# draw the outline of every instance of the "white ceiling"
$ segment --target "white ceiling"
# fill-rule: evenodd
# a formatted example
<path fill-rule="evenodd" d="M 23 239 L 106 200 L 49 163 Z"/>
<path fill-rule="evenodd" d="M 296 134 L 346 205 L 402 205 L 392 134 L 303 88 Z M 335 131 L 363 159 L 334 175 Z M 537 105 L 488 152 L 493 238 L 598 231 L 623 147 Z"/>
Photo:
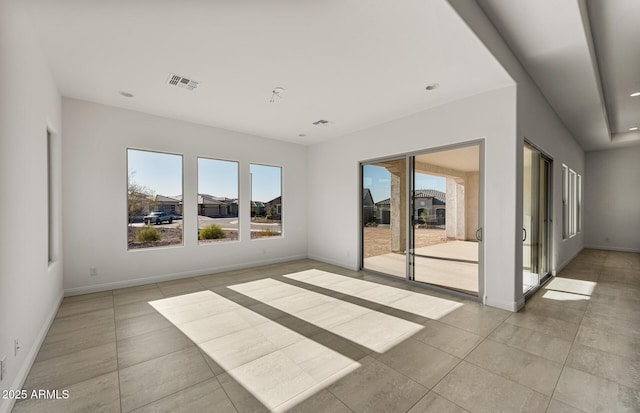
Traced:
<path fill-rule="evenodd" d="M 640 92 L 640 1 L 636 0 L 588 0 L 587 4 L 593 35 L 609 116 L 609 120 L 612 132 L 616 134 L 628 133 L 630 127 L 640 127 L 640 96 L 634 98 L 629 95 L 633 92 Z"/>
<path fill-rule="evenodd" d="M 44 49 L 62 95 L 252 134 L 304 144 L 313 144 L 475 94 L 512 84 L 511 79 L 445 0 L 405 0 L 401 2 L 325 0 L 232 0 L 204 1 L 142 0 L 134 1 L 112 0 L 26 0 Z M 171 72 L 202 82 L 194 92 L 165 85 Z M 281 98 L 270 104 L 271 92 L 277 86 L 286 88 Z M 330 120 L 328 126 L 312 126 L 319 119 Z M 439 89 L 427 92 L 425 85 L 439 83 Z M 136 97 L 128 99 L 119 95 L 119 91 L 131 92 Z"/>
<path fill-rule="evenodd" d="M 448 150 L 428 153 L 420 155 L 417 155 L 415 159 L 416 163 L 423 163 L 464 172 L 477 172 L 480 170 L 479 165 L 480 154 L 479 145 L 474 145 Z"/>
<path fill-rule="evenodd" d="M 640 0 L 519 0 L 477 0 L 482 8 L 528 72 L 559 116 L 581 145 L 586 151 L 607 149 L 640 143 L 640 132 L 629 132 L 628 128 L 640 122 L 640 97 L 631 99 L 630 94 L 635 91 L 640 91 L 640 49 L 637 44 L 640 37 Z"/>

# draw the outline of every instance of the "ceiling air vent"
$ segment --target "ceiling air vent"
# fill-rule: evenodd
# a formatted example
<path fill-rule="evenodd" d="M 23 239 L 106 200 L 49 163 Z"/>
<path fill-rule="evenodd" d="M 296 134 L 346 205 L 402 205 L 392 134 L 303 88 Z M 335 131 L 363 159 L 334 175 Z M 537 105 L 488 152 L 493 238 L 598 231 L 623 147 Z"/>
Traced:
<path fill-rule="evenodd" d="M 171 74 L 167 82 L 167 84 L 178 87 L 186 89 L 192 91 L 198 87 L 199 83 L 198 81 L 192 80 L 175 74 Z"/>
<path fill-rule="evenodd" d="M 330 122 L 329 121 L 321 119 L 313 123 L 313 125 L 320 126 L 326 125 Z"/>

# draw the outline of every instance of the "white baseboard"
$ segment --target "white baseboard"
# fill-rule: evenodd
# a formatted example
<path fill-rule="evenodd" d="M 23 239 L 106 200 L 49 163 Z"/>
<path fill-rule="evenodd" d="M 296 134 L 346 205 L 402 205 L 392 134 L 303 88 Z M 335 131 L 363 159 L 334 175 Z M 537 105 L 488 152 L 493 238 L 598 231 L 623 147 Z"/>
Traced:
<path fill-rule="evenodd" d="M 511 302 L 493 299 L 487 296 L 484 304 L 493 307 L 513 312 L 518 312 L 523 306 L 524 308 L 525 300 L 522 296 L 517 302 Z"/>
<path fill-rule="evenodd" d="M 558 265 L 556 265 L 556 267 L 553 273 L 553 275 L 560 272 L 564 267 L 565 267 L 581 253 L 584 248 L 580 249 L 567 259 Z"/>
<path fill-rule="evenodd" d="M 617 247 L 608 245 L 605 246 L 601 245 L 586 245 L 585 248 L 592 249 L 605 250 L 612 251 L 627 252 L 636 253 L 640 253 L 640 249 L 636 248 Z"/>
<path fill-rule="evenodd" d="M 214 274 L 234 270 L 249 268 L 262 265 L 272 264 L 307 258 L 307 254 L 299 254 L 297 255 L 265 260 L 244 262 L 241 264 L 228 265 L 183 272 L 162 274 L 155 276 L 118 281 L 79 287 L 69 288 L 64 290 L 64 296 L 72 296 L 98 292 L 147 284 L 193 277 Z"/>
<path fill-rule="evenodd" d="M 34 342 L 29 351 L 10 388 L 9 389 L 17 390 L 22 389 L 31 368 L 34 362 L 50 328 L 54 320 L 63 299 L 63 294 L 61 293 L 55 303 L 48 316 L 37 335 Z M 6 399 L 4 400 L 0 398 L 0 413 L 10 413 L 15 404 L 15 399 Z"/>
<path fill-rule="evenodd" d="M 360 269 L 358 265 L 354 265 L 349 263 L 342 262 L 326 258 L 326 257 L 319 256 L 312 254 L 308 254 L 308 258 L 328 264 L 329 264 L 345 268 L 352 270 L 357 271 Z"/>

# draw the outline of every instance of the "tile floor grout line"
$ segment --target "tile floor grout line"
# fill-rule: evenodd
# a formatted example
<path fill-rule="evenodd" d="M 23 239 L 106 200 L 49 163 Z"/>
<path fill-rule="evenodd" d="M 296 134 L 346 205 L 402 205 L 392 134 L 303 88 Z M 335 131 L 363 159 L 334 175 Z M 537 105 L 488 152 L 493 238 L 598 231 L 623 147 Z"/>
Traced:
<path fill-rule="evenodd" d="M 215 374 L 214 376 L 193 384 L 186 387 L 165 395 L 159 398 L 139 406 L 127 412 L 122 411 L 122 413 L 128 413 L 139 409 L 150 405 L 157 402 L 174 395 L 183 391 L 191 388 L 201 384 L 207 381 L 215 378 Z M 203 360 L 205 363 L 207 362 Z"/>
<path fill-rule="evenodd" d="M 551 395 L 545 394 L 525 384 L 518 382 L 511 378 L 506 376 L 501 373 L 495 372 L 472 361 L 468 360 L 467 361 L 465 357 L 464 361 L 476 367 L 486 371 L 497 376 L 501 377 L 506 380 L 513 382 L 513 383 L 526 388 L 547 398 L 551 399 Z M 498 343 L 501 344 L 503 343 Z M 559 364 L 561 363 L 556 363 Z"/>
<path fill-rule="evenodd" d="M 223 374 L 228 374 L 225 369 L 220 375 L 217 375 L 211 370 L 214 375 L 214 377 L 213 377 L 218 383 L 220 387 L 231 404 L 235 411 L 239 413 L 240 411 L 233 399 L 231 398 L 229 394 L 220 380 L 218 376 L 222 375 Z M 262 405 L 261 401 L 260 403 L 261 405 L 266 408 L 266 406 Z"/>
<path fill-rule="evenodd" d="M 564 364 L 564 359 L 562 362 L 550 359 L 540 354 L 535 354 L 528 350 L 521 348 L 515 346 L 509 343 L 499 341 L 495 339 L 490 339 L 493 341 L 514 349 L 519 350 L 528 354 L 542 358 L 547 361 L 559 364 Z M 563 341 L 572 344 L 569 341 L 555 336 L 553 335 L 538 331 L 527 327 L 519 326 L 507 323 L 512 326 L 532 332 L 538 334 L 551 337 L 551 338 Z"/>
<path fill-rule="evenodd" d="M 591 302 L 589 302 L 583 311 L 582 317 L 579 324 L 578 329 L 572 340 L 571 345 L 563 363 L 562 368 L 554 386 L 553 391 L 548 404 L 546 411 L 548 411 L 552 401 L 557 399 L 554 398 L 557 391 L 557 387 L 561 377 L 565 370 L 565 368 L 575 344 L 581 327 L 584 320 L 584 317 L 588 310 L 591 305 Z M 568 402 L 558 400 L 559 402 L 564 403 L 579 410 L 583 410 Z M 600 277 L 600 273 L 596 279 L 596 284 Z"/>
<path fill-rule="evenodd" d="M 438 396 L 442 397 L 451 402 L 457 406 L 457 404 L 450 400 L 445 397 L 434 390 L 448 375 L 465 361 L 468 362 L 466 359 L 472 352 L 488 339 L 489 335 L 496 329 L 506 321 L 507 318 L 501 322 L 486 336 L 477 344 L 468 351 L 464 357 L 461 357 L 459 362 L 432 387 L 429 391 L 434 391 Z M 457 328 L 457 327 L 444 323 L 444 324 Z M 464 407 L 463 410 L 467 410 Z M 487 371 L 489 370 L 483 369 Z M 488 371 L 491 373 L 493 372 Z M 465 331 L 467 330 L 462 330 Z M 458 406 L 461 407 L 463 406 Z"/>
<path fill-rule="evenodd" d="M 118 392 L 119 400 L 120 412 L 123 413 L 122 400 L 122 391 L 120 381 L 120 368 L 119 364 L 118 341 L 118 334 L 116 318 L 115 313 L 115 298 L 113 294 L 113 289 L 112 291 L 112 297 L 114 310 L 114 314 L 113 318 L 114 326 L 115 346 L 116 352 L 116 367 L 118 386 Z"/>
<path fill-rule="evenodd" d="M 206 354 L 201 354 L 205 351 L 199 347 L 201 346 L 196 345 L 197 349 L 203 358 L 205 363 L 211 372 L 213 377 L 219 385 L 222 390 L 234 409 L 238 412 L 240 411 L 220 381 L 219 376 L 223 374 L 228 374 L 227 370 L 220 366 L 223 372 L 217 375 L 213 370 L 211 366 L 206 360 L 205 356 L 210 357 Z M 217 364 L 219 364 L 215 360 L 211 359 Z"/>
<path fill-rule="evenodd" d="M 464 361 L 476 366 L 481 369 L 485 370 L 502 377 L 510 381 L 514 382 L 514 381 L 500 374 L 494 373 L 490 370 L 487 370 L 482 367 L 475 364 L 467 360 L 470 354 L 474 351 L 481 345 L 487 341 L 487 340 L 496 341 L 490 337 L 497 329 L 504 325 L 510 323 L 506 323 L 510 316 L 506 316 L 508 317 L 500 322 L 487 334 L 482 337 L 480 341 L 467 352 L 465 356 L 460 358 L 457 356 L 446 351 L 438 349 L 438 348 L 430 344 L 417 339 L 414 339 L 421 343 L 435 349 L 443 352 L 449 354 L 454 357 L 459 358 L 459 362 L 444 375 L 442 379 L 437 383 L 429 389 L 425 386 L 419 383 L 417 384 L 428 390 L 427 391 L 410 409 L 414 406 L 428 394 L 432 391 L 437 395 L 449 401 L 447 398 L 439 394 L 433 390 L 443 379 L 450 375 L 453 370 L 457 368 Z M 564 372 L 566 367 L 568 367 L 569 355 L 573 352 L 575 345 L 584 345 L 579 343 L 578 343 L 577 339 L 579 331 L 583 327 L 586 315 L 593 307 L 592 306 L 600 303 L 595 303 L 591 300 L 585 307 L 582 311 L 581 309 L 582 315 L 578 324 L 577 322 L 578 328 L 571 341 L 568 354 L 561 363 L 562 365 L 562 368 L 554 386 L 553 391 L 549 399 L 546 410 L 548 411 L 554 399 L 554 397 L 557 393 L 557 387 L 561 377 Z M 120 366 L 118 357 L 119 355 L 119 349 L 118 342 L 122 340 L 118 340 L 118 334 L 117 329 L 114 332 L 115 341 L 116 357 L 116 365 L 118 380 L 118 387 L 120 406 L 121 411 L 122 409 L 122 395 L 120 385 Z M 383 364 L 398 374 L 405 377 L 410 380 L 417 383 L 417 382 L 409 377 L 383 362 L 372 355 L 372 354 L 379 355 L 380 353 L 375 352 L 371 352 L 364 355 L 363 357 L 367 357 L 369 355 L 375 360 Z M 222 388 L 226 396 L 236 410 L 237 410 L 234 402 L 229 396 L 220 381 L 220 375 L 216 376 L 212 369 L 211 365 L 207 364 L 209 368 L 216 378 L 217 382 Z M 597 375 L 581 369 L 577 369 L 586 373 L 618 385 L 632 389 L 634 389 L 630 387 L 619 383 L 615 380 Z M 113 315 L 114 322 L 117 326 L 116 313 L 115 309 L 119 307 L 115 305 L 116 298 L 113 292 L 115 290 L 110 290 L 111 294 L 111 306 L 114 310 Z M 506 343 L 499 342 L 499 343 L 507 346 L 535 356 L 541 357 L 552 362 L 560 364 L 560 362 L 552 360 L 546 359 L 545 357 L 535 354 L 529 352 L 525 350 L 518 348 Z M 469 331 L 447 323 L 442 323 L 450 328 L 453 328 L 461 331 L 468 332 L 477 336 L 481 336 L 479 334 Z M 597 282 L 607 270 L 603 265 L 599 270 L 595 281 Z M 547 334 L 542 332 L 525 327 L 514 325 L 513 326 L 527 330 L 536 332 L 540 334 Z M 88 314 L 99 311 L 102 309 L 97 309 L 84 313 L 73 314 L 73 315 L 67 317 L 73 317 L 77 315 L 81 315 Z M 586 346 L 602 352 L 608 354 L 612 355 L 617 356 L 617 354 L 613 353 L 593 347 Z M 344 405 L 344 402 L 334 394 L 327 388 L 327 391 L 335 397 L 337 401 Z M 312 335 L 308 335 L 300 333 L 298 333 L 306 339 L 312 339 Z M 515 383 L 530 389 L 535 392 L 539 393 L 538 391 L 531 388 L 525 385 L 515 382 Z M 199 346 L 194 343 L 189 338 L 189 341 L 195 345 L 202 356 L 202 352 L 199 347 Z M 623 283 L 613 282 L 617 285 L 620 285 L 624 287 L 627 284 Z M 275 275 L 270 275 L 266 274 L 268 275 L 264 275 L 265 278 L 276 277 Z M 356 279 L 362 279 L 360 278 L 354 277 L 347 275 L 343 276 Z M 92 299 L 88 300 L 81 300 L 76 302 L 82 303 L 86 301 L 91 301 Z M 246 306 L 239 304 L 242 307 L 250 310 L 249 306 Z M 555 317 L 542 316 L 538 317 L 545 318 L 553 318 Z M 163 399 L 171 395 L 165 395 L 158 400 Z M 352 412 L 352 409 L 345 405 L 346 409 Z M 275 320 L 271 320 L 269 317 L 263 316 L 273 322 L 277 322 Z M 142 302 L 146 300 L 141 300 L 139 301 L 135 301 L 132 303 Z M 201 383 L 197 383 L 190 386 L 186 388 L 189 388 L 196 385 Z M 131 338 L 140 336 L 140 334 L 136 334 Z M 170 355 L 176 352 L 173 352 L 162 356 Z M 225 369 L 222 373 L 228 373 Z M 627 358 L 629 357 L 619 356 L 623 358 Z M 163 296 L 164 296 L 161 289 L 160 291 Z M 167 329 L 172 326 L 166 326 Z M 178 392 L 175 392 L 170 394 L 172 395 Z M 338 300 L 340 300 L 339 298 L 333 297 Z M 201 284 L 199 280 L 195 280 Z M 557 310 L 559 311 L 562 309 L 558 308 Z M 378 311 L 370 309 L 368 310 L 374 311 Z M 567 339 L 563 341 L 569 342 Z M 188 295 L 188 292 L 183 293 Z M 381 313 L 389 314 L 385 312 Z M 596 312 L 594 315 L 598 315 Z M 628 321 L 624 319 L 620 320 Z M 569 402 L 567 405 L 571 405 Z M 175 326 L 172 322 L 171 324 Z M 156 402 L 154 401 L 149 403 Z M 169 298 L 165 296 L 165 298 Z M 563 321 L 565 320 L 559 319 Z M 157 282 L 156 285 L 157 288 Z"/>
<path fill-rule="evenodd" d="M 569 367 L 578 370 L 582 372 L 593 376 L 616 384 L 620 386 L 628 388 L 634 390 L 639 390 L 629 386 L 611 378 L 596 374 L 596 373 L 584 370 L 578 367 L 574 367 L 568 366 Z M 579 330 L 572 343 L 571 350 L 576 344 L 581 346 L 616 357 L 624 359 L 631 359 L 628 357 L 624 356 L 614 353 L 595 347 L 590 346 L 586 344 L 576 343 L 577 337 Z M 582 326 L 582 323 L 587 312 L 591 305 L 590 302 L 584 311 L 583 318 L 581 321 L 580 326 Z M 602 271 L 606 270 L 603 267 Z M 599 274 L 598 278 L 599 280 L 599 276 L 602 274 Z M 564 364 L 563 369 L 564 371 Z"/>

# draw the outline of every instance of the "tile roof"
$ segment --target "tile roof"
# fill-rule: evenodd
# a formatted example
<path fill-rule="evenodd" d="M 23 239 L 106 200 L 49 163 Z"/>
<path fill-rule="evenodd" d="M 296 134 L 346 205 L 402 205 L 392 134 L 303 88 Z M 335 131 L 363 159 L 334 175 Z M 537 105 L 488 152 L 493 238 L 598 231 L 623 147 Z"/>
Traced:
<path fill-rule="evenodd" d="M 446 202 L 446 193 L 437 190 L 431 189 L 420 189 L 414 191 L 414 198 L 434 198 L 439 200 L 443 202 Z"/>
<path fill-rule="evenodd" d="M 440 191 L 431 189 L 421 189 L 414 191 L 414 199 L 423 198 L 433 198 L 438 200 L 446 204 L 446 194 Z M 388 198 L 386 199 L 375 203 L 375 205 L 390 205 L 390 199 Z"/>

